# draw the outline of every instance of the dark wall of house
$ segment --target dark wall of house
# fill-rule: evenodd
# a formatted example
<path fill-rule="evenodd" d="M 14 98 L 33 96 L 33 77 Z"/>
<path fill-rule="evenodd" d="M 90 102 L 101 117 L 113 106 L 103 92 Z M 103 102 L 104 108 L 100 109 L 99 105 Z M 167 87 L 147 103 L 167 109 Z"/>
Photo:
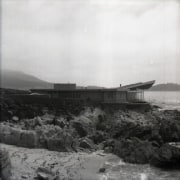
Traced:
<path fill-rule="evenodd" d="M 116 101 L 116 91 L 106 91 L 108 92 L 104 92 L 104 100 L 102 100 L 106 103 L 115 103 Z"/>
<path fill-rule="evenodd" d="M 116 102 L 119 102 L 124 103 L 128 101 L 127 96 L 127 92 L 125 91 L 117 91 L 116 94 Z"/>
<path fill-rule="evenodd" d="M 60 91 L 62 92 L 51 92 L 51 97 L 54 98 L 64 99 L 71 100 L 80 100 L 89 102 L 93 101 L 91 102 L 102 102 L 103 100 L 103 92 L 97 91 L 66 91 L 68 92 L 62 91 L 64 92 Z"/>
<path fill-rule="evenodd" d="M 76 88 L 76 84 L 54 84 L 54 89 L 59 90 L 75 90 Z"/>
<path fill-rule="evenodd" d="M 134 102 L 138 102 L 140 99 L 137 98 L 137 92 L 133 91 L 134 92 L 120 91 L 109 91 L 91 90 L 87 90 L 78 91 L 80 90 L 68 91 L 56 91 L 48 90 L 50 91 L 38 90 L 33 91 L 35 92 L 47 95 L 50 98 L 57 98 L 63 100 L 74 100 L 86 102 L 90 102 L 105 103 L 121 103 Z"/>

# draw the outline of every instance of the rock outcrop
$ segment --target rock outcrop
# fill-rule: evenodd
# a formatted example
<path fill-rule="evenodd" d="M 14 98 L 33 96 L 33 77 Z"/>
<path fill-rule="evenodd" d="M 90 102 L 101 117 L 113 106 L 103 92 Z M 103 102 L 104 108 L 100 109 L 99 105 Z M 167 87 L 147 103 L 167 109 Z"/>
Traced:
<path fill-rule="evenodd" d="M 103 149 L 107 152 L 112 152 L 123 158 L 126 162 L 137 163 L 150 163 L 159 166 L 163 164 L 171 164 L 176 165 L 179 161 L 179 152 L 167 144 L 170 142 L 180 142 L 180 112 L 175 110 L 161 111 L 154 107 L 148 109 L 148 111 L 144 111 L 136 109 L 103 109 L 95 107 L 86 107 L 80 103 L 63 103 L 58 101 L 56 102 L 39 102 L 35 99 L 31 101 L 26 102 L 22 99 L 12 98 L 6 97 L 1 103 L 1 113 L 2 119 L 0 125 L 0 142 L 8 144 L 32 148 L 46 148 L 50 150 L 61 151 L 69 151 L 88 150 Z"/>
<path fill-rule="evenodd" d="M 157 152 L 152 154 L 152 157 L 150 161 L 151 165 L 152 165 L 164 168 L 180 168 L 180 147 L 178 146 L 167 143 L 167 144 L 162 145 L 161 148 L 160 148 L 156 151 Z"/>
<path fill-rule="evenodd" d="M 10 180 L 11 176 L 11 164 L 8 152 L 4 149 L 1 149 L 0 147 L 0 179 L 3 180 Z"/>
<path fill-rule="evenodd" d="M 150 160 L 155 152 L 155 150 L 158 148 L 153 146 L 152 142 L 147 141 L 143 141 L 137 138 L 133 138 L 129 139 L 123 139 L 119 141 L 116 142 L 114 148 L 113 152 L 117 155 L 121 157 L 127 162 L 134 163 L 138 163 L 142 164 L 149 163 Z"/>
<path fill-rule="evenodd" d="M 16 145 L 24 147 L 33 148 L 37 147 L 37 140 L 36 133 L 34 131 L 24 130 L 18 128 L 12 127 L 7 124 L 1 124 L 0 127 L 0 142 L 1 142 L 12 145 Z"/>

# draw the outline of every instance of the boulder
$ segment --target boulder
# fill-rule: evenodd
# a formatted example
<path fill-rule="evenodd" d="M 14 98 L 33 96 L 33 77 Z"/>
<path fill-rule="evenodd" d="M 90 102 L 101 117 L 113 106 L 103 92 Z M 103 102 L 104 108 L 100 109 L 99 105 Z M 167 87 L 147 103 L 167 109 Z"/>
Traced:
<path fill-rule="evenodd" d="M 101 122 L 103 123 L 97 123 L 96 126 L 96 130 L 103 131 L 105 131 L 107 127 L 105 122 Z"/>
<path fill-rule="evenodd" d="M 107 139 L 107 140 L 103 142 L 103 148 L 106 153 L 113 153 L 114 146 L 115 144 L 115 140 L 113 139 Z"/>
<path fill-rule="evenodd" d="M 35 177 L 39 180 L 55 180 L 56 178 L 56 173 L 50 170 L 49 168 L 39 167 L 36 172 L 37 173 L 37 177 Z"/>
<path fill-rule="evenodd" d="M 0 179 L 5 180 L 10 180 L 11 174 L 11 164 L 8 152 L 4 149 L 0 149 Z"/>
<path fill-rule="evenodd" d="M 148 139 L 152 136 L 151 135 L 152 127 L 147 125 L 144 125 L 139 123 L 138 124 L 136 120 L 132 121 L 125 120 L 118 123 L 115 122 L 112 126 L 112 128 L 110 132 L 114 138 L 125 138 L 136 137 L 143 140 Z"/>
<path fill-rule="evenodd" d="M 59 119 L 56 119 L 55 124 L 56 125 L 62 127 L 60 128 L 64 128 L 67 124 L 63 118 Z"/>
<path fill-rule="evenodd" d="M 89 138 L 85 138 L 81 140 L 80 141 L 79 147 L 80 146 L 82 148 L 86 149 L 93 150 L 95 147 L 92 141 L 92 140 L 89 139 Z"/>
<path fill-rule="evenodd" d="M 88 118 L 85 116 L 82 115 L 78 117 L 71 121 L 70 122 L 70 127 L 74 128 L 76 130 L 80 137 L 84 137 L 88 135 L 89 133 L 90 135 L 93 134 L 95 129 L 94 128 L 94 124 L 92 119 Z"/>
<path fill-rule="evenodd" d="M 35 130 L 38 138 L 39 143 L 38 144 L 39 147 L 47 148 L 53 150 L 63 151 L 67 151 L 66 148 L 71 148 L 71 145 L 75 138 L 74 134 L 73 133 L 72 129 L 67 129 L 64 127 L 63 129 L 56 125 L 44 125 L 40 126 L 37 126 Z M 56 146 L 58 147 L 55 147 Z"/>
<path fill-rule="evenodd" d="M 42 126 L 43 124 L 43 122 L 39 116 L 38 116 L 36 117 L 35 117 L 31 119 L 27 119 L 24 121 L 25 127 L 27 130 L 33 129 L 37 126 Z"/>
<path fill-rule="evenodd" d="M 0 129 L 0 142 L 1 142 L 12 145 L 17 145 L 20 139 L 20 135 L 21 131 L 22 130 L 11 127 L 8 125 L 1 124 Z"/>
<path fill-rule="evenodd" d="M 48 174 L 42 172 L 38 172 L 37 175 L 37 179 L 40 180 L 50 180 L 50 178 Z"/>
<path fill-rule="evenodd" d="M 105 173 L 106 169 L 103 167 L 102 166 L 99 170 L 100 173 Z"/>
<path fill-rule="evenodd" d="M 37 136 L 35 132 L 33 131 L 21 130 L 20 138 L 18 144 L 20 146 L 31 148 L 33 148 L 37 147 Z"/>
<path fill-rule="evenodd" d="M 157 128 L 155 127 L 152 129 L 151 136 L 149 139 L 151 141 L 156 141 L 156 143 L 161 144 L 163 144 L 163 141 L 161 135 L 159 134 L 159 130 L 157 126 Z"/>
<path fill-rule="evenodd" d="M 176 142 L 180 141 L 180 122 L 179 120 L 180 112 L 176 110 L 164 110 L 166 111 L 161 111 L 161 113 L 154 112 L 154 113 L 158 120 L 159 132 L 160 136 L 161 136 L 164 143 L 172 142 Z"/>
<path fill-rule="evenodd" d="M 96 125 L 96 129 L 99 130 L 103 131 L 107 128 L 106 125 L 107 121 L 105 120 L 107 120 L 105 116 L 105 115 L 100 114 L 99 116 L 98 114 Z"/>
<path fill-rule="evenodd" d="M 62 136 L 60 137 L 55 137 L 47 138 L 47 146 L 49 150 L 53 150 L 61 152 L 66 152 L 73 151 L 72 147 L 74 143 L 74 141 L 71 135 L 67 134 L 62 134 Z"/>
<path fill-rule="evenodd" d="M 28 179 L 29 177 L 29 176 L 25 174 L 25 175 L 20 176 L 24 179 Z"/>
<path fill-rule="evenodd" d="M 24 121 L 25 129 L 29 130 L 34 129 L 35 125 L 35 119 L 25 119 Z"/>
<path fill-rule="evenodd" d="M 12 119 L 14 122 L 18 122 L 19 121 L 19 117 L 15 116 L 13 116 Z"/>
<path fill-rule="evenodd" d="M 41 126 L 42 125 L 42 121 L 40 117 L 38 116 L 34 118 L 35 122 L 35 126 Z"/>
<path fill-rule="evenodd" d="M 64 152 L 68 151 L 65 145 L 63 140 L 61 139 L 50 138 L 48 139 L 47 140 L 47 146 L 49 150 L 60 151 L 60 152 Z"/>
<path fill-rule="evenodd" d="M 72 125 L 75 129 L 79 135 L 80 137 L 84 137 L 87 136 L 88 133 L 87 128 L 84 124 L 79 121 L 73 121 L 73 124 Z"/>
<path fill-rule="evenodd" d="M 14 116 L 13 115 L 13 111 L 9 110 L 8 112 L 7 110 L 7 113 L 9 116 L 10 117 Z"/>
<path fill-rule="evenodd" d="M 137 138 L 132 138 L 130 139 L 123 139 L 119 141 L 116 141 L 113 152 L 124 160 L 124 161 L 132 163 L 136 163 L 143 164 L 148 163 L 154 153 L 157 148 L 158 147 L 154 147 L 151 142 L 145 141 L 143 141 Z"/>
<path fill-rule="evenodd" d="M 109 147 L 105 147 L 104 150 L 105 153 L 112 153 L 113 151 L 113 149 L 110 145 Z"/>
<path fill-rule="evenodd" d="M 93 140 L 95 144 L 98 144 L 102 142 L 106 139 L 107 139 L 107 134 L 105 132 L 101 131 L 96 131 L 94 134 L 89 137 L 89 138 Z"/>
<path fill-rule="evenodd" d="M 167 143 L 165 144 L 153 154 L 151 159 L 150 161 L 151 165 L 158 166 L 156 167 L 168 168 L 172 168 L 176 167 L 180 168 L 180 147 L 172 145 L 172 144 Z"/>
<path fill-rule="evenodd" d="M 53 118 L 54 120 L 54 115 L 51 115 L 46 113 L 46 115 L 45 113 L 42 117 L 41 115 L 41 118 L 44 124 L 52 124 Z"/>

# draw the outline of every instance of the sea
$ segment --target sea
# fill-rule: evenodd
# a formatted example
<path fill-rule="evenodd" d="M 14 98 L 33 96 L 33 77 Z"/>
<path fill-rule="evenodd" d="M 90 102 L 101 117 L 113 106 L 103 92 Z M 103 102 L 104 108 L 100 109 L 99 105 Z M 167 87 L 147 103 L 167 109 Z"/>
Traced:
<path fill-rule="evenodd" d="M 162 169 L 150 166 L 149 164 L 143 165 L 136 164 L 124 163 L 120 160 L 119 165 L 118 167 L 116 163 L 114 160 L 112 167 L 115 166 L 116 168 L 117 166 L 116 171 L 110 171 L 108 175 L 104 175 L 99 179 L 102 180 L 106 180 L 110 179 L 119 180 L 180 180 L 180 170 L 172 170 Z M 180 91 L 176 91 L 171 92 L 167 91 L 145 91 L 144 96 L 145 100 L 151 103 L 160 107 L 160 109 L 174 110 L 175 109 L 180 110 Z M 110 178 L 107 177 L 109 176 Z"/>
<path fill-rule="evenodd" d="M 175 109 L 180 110 L 180 91 L 146 91 L 145 90 L 144 95 L 145 100 L 155 105 L 159 106 L 163 109 L 170 109 L 168 110 Z"/>

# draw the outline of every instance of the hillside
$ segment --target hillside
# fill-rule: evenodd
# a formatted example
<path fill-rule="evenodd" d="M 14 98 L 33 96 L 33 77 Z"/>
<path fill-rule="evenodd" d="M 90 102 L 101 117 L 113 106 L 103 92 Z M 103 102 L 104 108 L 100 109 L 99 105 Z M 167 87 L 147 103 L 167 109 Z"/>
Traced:
<path fill-rule="evenodd" d="M 149 89 L 151 91 L 180 91 L 180 85 L 178 84 L 170 83 L 166 83 L 168 84 L 160 84 L 156 85 Z"/>
<path fill-rule="evenodd" d="M 52 84 L 48 82 L 41 80 L 34 76 L 27 74 L 23 72 L 17 71 L 7 70 L 3 70 L 1 73 L 1 88 L 21 89 L 41 88 L 52 88 Z"/>

